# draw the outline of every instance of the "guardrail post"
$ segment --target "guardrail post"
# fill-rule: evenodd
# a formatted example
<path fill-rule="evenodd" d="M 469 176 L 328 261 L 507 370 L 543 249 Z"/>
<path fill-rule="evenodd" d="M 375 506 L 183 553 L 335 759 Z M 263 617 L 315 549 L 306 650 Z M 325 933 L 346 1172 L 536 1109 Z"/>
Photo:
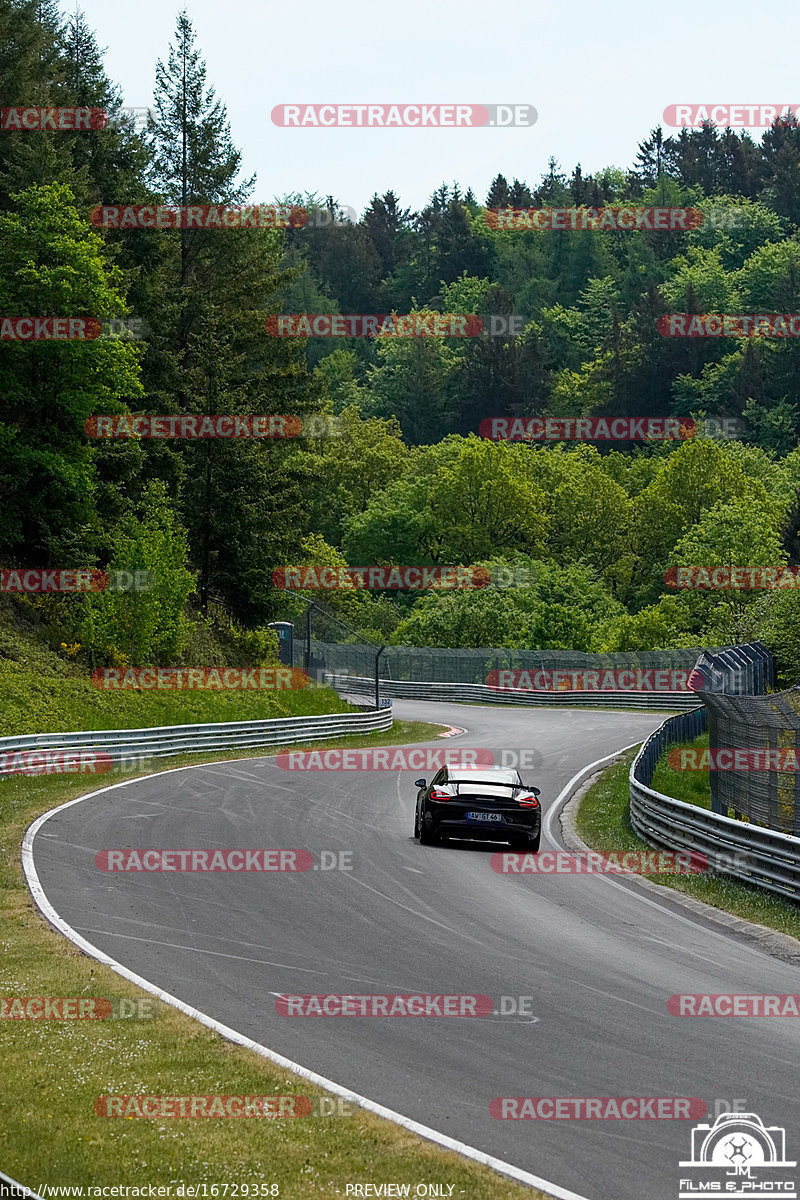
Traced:
<path fill-rule="evenodd" d="M 378 650 L 375 656 L 375 706 L 376 710 L 380 708 L 379 670 L 379 660 L 381 655 L 386 648 L 386 645 L 382 645 Z"/>
<path fill-rule="evenodd" d="M 310 603 L 306 613 L 306 639 L 304 669 L 308 674 L 311 656 L 311 618 L 312 606 Z"/>

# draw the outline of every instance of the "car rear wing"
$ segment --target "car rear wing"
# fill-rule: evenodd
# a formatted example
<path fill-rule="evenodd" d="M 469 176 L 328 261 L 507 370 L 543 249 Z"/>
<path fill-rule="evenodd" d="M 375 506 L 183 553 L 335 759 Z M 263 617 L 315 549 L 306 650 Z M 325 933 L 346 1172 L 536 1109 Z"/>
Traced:
<path fill-rule="evenodd" d="M 453 782 L 456 788 L 456 794 L 460 794 L 459 790 L 462 784 L 469 787 L 480 786 L 484 786 L 496 788 L 505 788 L 512 791 L 523 790 L 529 790 L 522 784 L 514 784 L 485 779 L 454 780 Z"/>

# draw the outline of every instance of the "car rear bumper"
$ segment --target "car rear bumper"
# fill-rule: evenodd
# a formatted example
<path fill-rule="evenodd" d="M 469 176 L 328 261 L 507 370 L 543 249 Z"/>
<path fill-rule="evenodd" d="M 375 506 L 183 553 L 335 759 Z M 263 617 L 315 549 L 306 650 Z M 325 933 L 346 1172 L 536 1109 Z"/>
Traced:
<path fill-rule="evenodd" d="M 426 825 L 433 831 L 452 834 L 462 837 L 483 840 L 505 840 L 518 835 L 536 835 L 541 825 L 541 809 L 503 811 L 499 814 L 503 819 L 499 821 L 479 820 L 466 817 L 467 808 L 462 804 L 454 805 L 431 802 L 428 806 Z"/>

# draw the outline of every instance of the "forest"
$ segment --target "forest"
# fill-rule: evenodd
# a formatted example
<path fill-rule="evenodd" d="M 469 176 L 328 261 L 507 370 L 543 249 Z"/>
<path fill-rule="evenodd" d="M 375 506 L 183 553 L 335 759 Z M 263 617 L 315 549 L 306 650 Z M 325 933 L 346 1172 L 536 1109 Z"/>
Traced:
<path fill-rule="evenodd" d="M 287 566 L 465 565 L 489 568 L 490 585 L 477 590 L 333 588 L 321 598 L 365 639 L 421 645 L 519 647 L 609 651 L 719 644 L 762 637 L 795 682 L 800 619 L 795 575 L 777 572 L 781 586 L 675 587 L 676 569 L 685 565 L 782 567 L 800 564 L 800 389 L 790 317 L 800 312 L 800 127 L 794 117 L 778 119 L 759 138 L 709 125 L 667 136 L 660 127 L 643 136 L 630 165 L 584 174 L 552 160 L 539 182 L 505 178 L 501 163 L 485 197 L 465 181 L 441 183 L 418 213 L 388 190 L 358 215 L 347 197 L 271 192 L 270 181 L 242 177 L 242 154 L 185 12 L 154 65 L 153 103 L 143 124 L 126 108 L 82 13 L 63 18 L 52 1 L 0 0 L 0 92 L 19 104 L 104 111 L 98 127 L 25 130 L 5 121 L 0 140 L 0 317 L 12 319 L 0 337 L 0 558 L 6 568 L 146 570 L 153 587 L 137 596 L 113 591 L 15 597 L 48 626 L 54 648 L 84 667 L 200 662 L 209 637 L 220 636 L 255 660 L 273 643 L 269 621 L 300 618 L 313 591 L 289 592 L 273 582 Z M 97 437 L 98 420 L 137 414 L 192 418 L 292 417 L 302 436 Z M 103 227 L 95 214 L 104 206 L 277 206 L 303 219 L 210 227 Z M 491 419 L 563 422 L 632 419 L 682 431 L 674 437 L 513 440 L 483 436 Z M 329 321 L 339 336 L 305 336 L 279 318 L 298 314 L 412 317 L 416 337 Z M 664 336 L 669 315 L 787 315 L 781 332 L 741 320 L 719 337 Z M 20 318 L 93 321 L 103 335 L 79 339 L 15 337 Z M 604 222 L 601 213 L 623 209 L 699 212 L 691 221 Z M 584 214 L 570 221 L 505 219 L 502 214 L 560 209 Z M 453 336 L 448 313 L 465 319 Z"/>

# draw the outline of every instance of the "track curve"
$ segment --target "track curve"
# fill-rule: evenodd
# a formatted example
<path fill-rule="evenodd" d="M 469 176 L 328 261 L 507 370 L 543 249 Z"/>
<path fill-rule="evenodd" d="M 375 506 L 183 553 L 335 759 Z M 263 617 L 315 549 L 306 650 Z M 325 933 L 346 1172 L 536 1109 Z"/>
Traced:
<path fill-rule="evenodd" d="M 797 971 L 720 928 L 624 881 L 582 876 L 501 876 L 489 869 L 492 846 L 420 847 L 413 839 L 414 773 L 283 771 L 269 758 L 180 769 L 129 783 L 54 813 L 34 838 L 32 853 L 41 886 L 57 914 L 83 937 L 132 971 L 246 1036 L 405 1116 L 593 1200 L 675 1200 L 681 1161 L 689 1156 L 691 1121 L 499 1121 L 490 1116 L 489 1102 L 499 1096 L 696 1096 L 707 1102 L 740 1097 L 769 1124 L 787 1126 L 787 1141 L 800 1130 L 800 1099 L 796 1085 L 800 1032 L 797 1021 L 769 1019 L 694 1020 L 669 1016 L 665 1002 L 675 992 L 799 992 Z M 657 714 L 578 710 L 506 710 L 437 704 L 434 718 L 469 731 L 437 745 L 532 749 L 541 765 L 522 777 L 538 783 L 545 808 L 580 767 L 647 736 L 664 718 Z M 289 847 L 352 852 L 352 870 L 277 874 L 106 874 L 95 867 L 95 853 L 110 847 Z M 457 993 L 532 997 L 534 1019 L 496 1016 L 472 1019 L 288 1018 L 276 1013 L 275 997 L 283 993 L 395 993 Z M 395 701 L 398 718 L 431 720 L 430 705 Z"/>

